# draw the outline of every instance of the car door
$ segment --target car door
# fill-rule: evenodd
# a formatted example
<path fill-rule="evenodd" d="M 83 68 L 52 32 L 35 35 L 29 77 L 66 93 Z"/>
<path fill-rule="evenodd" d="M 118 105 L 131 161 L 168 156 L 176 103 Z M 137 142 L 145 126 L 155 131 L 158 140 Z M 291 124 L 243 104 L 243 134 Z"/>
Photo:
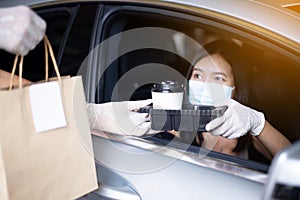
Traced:
<path fill-rule="evenodd" d="M 137 100 L 151 98 L 151 87 L 153 83 L 171 79 L 179 82 L 183 82 L 191 60 L 193 56 L 192 52 L 197 51 L 202 40 L 218 37 L 225 37 L 235 33 L 230 27 L 224 27 L 226 33 L 222 28 L 223 24 L 210 21 L 203 17 L 198 17 L 181 12 L 176 12 L 166 9 L 158 8 L 154 6 L 118 4 L 103 4 L 98 24 L 95 47 L 90 55 L 93 59 L 91 69 L 94 75 L 91 85 L 96 84 L 90 88 L 88 97 L 92 102 L 101 103 L 111 101 Z M 93 136 L 100 187 L 94 194 L 110 199 L 199 199 L 204 198 L 219 199 L 221 194 L 229 198 L 244 198 L 255 199 L 260 195 L 268 167 L 264 164 L 221 154 L 216 152 L 199 152 L 199 148 L 183 141 L 169 140 L 161 136 L 139 138 L 122 136 L 118 137 L 103 133 L 98 133 L 102 136 Z M 203 37 L 207 31 L 210 38 Z M 239 190 L 232 190 L 232 188 L 239 188 Z"/>
<path fill-rule="evenodd" d="M 91 54 L 93 59 L 91 66 L 94 76 L 92 80 L 88 98 L 93 102 L 100 103 L 111 101 L 137 100 L 151 98 L 151 84 L 166 80 L 173 80 L 183 83 L 186 79 L 186 74 L 194 54 L 205 42 L 219 38 L 231 38 L 243 46 L 245 53 L 245 69 L 248 74 L 244 77 L 249 83 L 249 105 L 257 109 L 262 109 L 270 121 L 278 126 L 292 142 L 298 138 L 297 131 L 290 129 L 298 127 L 292 121 L 298 110 L 297 103 L 298 95 L 293 99 L 286 100 L 285 96 L 293 94 L 293 89 L 298 86 L 293 84 L 297 79 L 299 58 L 297 53 L 285 49 L 279 44 L 264 35 L 257 36 L 251 29 L 248 30 L 231 23 L 225 16 L 218 18 L 206 15 L 205 11 L 196 13 L 168 8 L 163 6 L 146 4 L 106 3 L 101 9 L 95 41 L 95 47 Z M 117 199 L 199 199 L 203 198 L 220 199 L 223 195 L 227 198 L 243 198 L 256 199 L 260 197 L 262 192 L 262 186 L 266 180 L 269 161 L 258 153 L 253 147 L 249 147 L 249 160 L 226 155 L 211 151 L 203 153 L 200 148 L 190 144 L 191 140 L 169 138 L 164 135 L 148 136 L 141 138 L 116 136 L 103 133 L 99 133 L 101 137 L 93 136 L 96 159 L 99 175 L 100 189 L 94 193 L 106 198 Z M 284 108 L 280 105 L 289 105 L 289 117 L 281 114 Z M 278 119 L 282 123 L 275 123 Z M 281 93 L 277 91 L 286 91 Z"/>

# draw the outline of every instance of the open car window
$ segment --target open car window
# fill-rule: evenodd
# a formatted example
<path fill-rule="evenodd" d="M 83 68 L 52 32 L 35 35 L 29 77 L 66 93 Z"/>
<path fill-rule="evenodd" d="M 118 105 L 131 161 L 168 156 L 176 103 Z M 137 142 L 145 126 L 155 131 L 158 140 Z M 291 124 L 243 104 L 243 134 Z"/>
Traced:
<path fill-rule="evenodd" d="M 69 4 L 71 5 L 49 6 L 36 10 L 39 15 L 46 21 L 47 25 L 46 34 L 50 41 L 57 62 L 59 66 L 61 75 L 65 76 L 70 75 L 77 75 L 80 67 L 89 52 L 94 20 L 97 8 L 97 5 L 93 4 Z M 44 54 L 44 45 L 42 40 L 34 50 L 30 51 L 28 55 L 25 55 L 23 77 L 34 82 L 44 80 L 45 69 Z M 11 71 L 14 55 L 1 51 L 1 68 L 9 72 Z M 51 61 L 49 63 L 49 75 L 55 77 L 56 75 Z"/>
<path fill-rule="evenodd" d="M 59 63 L 61 57 L 60 53 L 64 50 L 63 46 L 65 35 L 70 26 L 70 20 L 74 14 L 70 8 L 66 7 L 62 7 L 58 8 L 44 9 L 38 12 L 45 20 L 47 24 L 47 36 L 50 38 L 51 44 L 57 60 Z M 38 44 L 36 48 L 28 53 L 24 60 L 24 64 L 23 77 L 31 81 L 40 81 L 44 79 L 45 69 L 43 66 L 45 66 L 44 57 L 44 47 L 43 41 Z M 1 55 L 2 59 L 1 58 L 2 69 L 3 69 L 9 72 L 12 70 L 12 65 L 15 55 L 10 54 L 4 51 Z M 49 74 L 52 75 L 54 71 L 53 67 L 50 62 Z"/>
<path fill-rule="evenodd" d="M 246 73 L 245 78 L 248 92 L 247 105 L 257 110 L 264 112 L 266 119 L 292 142 L 299 138 L 300 127 L 297 122 L 297 115 L 299 111 L 298 103 L 300 96 L 297 92 L 297 78 L 300 72 L 299 67 L 299 60 L 295 53 L 263 36 L 257 35 L 248 30 L 236 27 L 225 21 L 208 19 L 200 15 L 191 15 L 177 12 L 148 8 L 141 11 L 137 6 L 124 6 L 119 10 L 117 6 L 106 5 L 103 11 L 103 18 L 99 21 L 98 32 L 98 43 L 106 42 L 106 47 L 99 52 L 100 61 L 97 71 L 100 75 L 95 93 L 95 102 L 100 103 L 114 101 L 138 100 L 151 98 L 151 87 L 156 83 L 167 80 L 177 81 L 184 84 L 193 59 L 196 53 L 201 50 L 201 46 L 218 39 L 229 39 L 233 40 L 242 47 L 242 53 L 243 67 Z M 271 162 L 248 144 L 248 157 L 251 162 L 246 161 L 237 157 L 214 152 L 210 155 L 229 161 L 244 163 L 250 168 L 263 170 Z M 185 137 L 194 137 L 192 133 L 187 133 L 180 138 L 175 138 L 176 148 L 195 153 L 200 151 L 201 147 L 193 142 L 186 143 Z M 165 145 L 174 140 L 173 135 L 161 133 L 146 139 Z"/>

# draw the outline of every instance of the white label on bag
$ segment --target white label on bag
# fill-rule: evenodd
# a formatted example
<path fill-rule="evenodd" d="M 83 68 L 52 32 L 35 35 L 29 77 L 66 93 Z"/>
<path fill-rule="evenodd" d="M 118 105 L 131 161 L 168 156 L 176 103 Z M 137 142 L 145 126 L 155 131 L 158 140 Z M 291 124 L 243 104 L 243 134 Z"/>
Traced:
<path fill-rule="evenodd" d="M 58 128 L 66 126 L 66 121 L 63 108 L 60 89 L 58 82 L 49 82 L 47 83 L 35 84 L 30 86 L 29 90 L 30 100 L 32 111 L 34 125 L 37 132 L 41 132 Z"/>

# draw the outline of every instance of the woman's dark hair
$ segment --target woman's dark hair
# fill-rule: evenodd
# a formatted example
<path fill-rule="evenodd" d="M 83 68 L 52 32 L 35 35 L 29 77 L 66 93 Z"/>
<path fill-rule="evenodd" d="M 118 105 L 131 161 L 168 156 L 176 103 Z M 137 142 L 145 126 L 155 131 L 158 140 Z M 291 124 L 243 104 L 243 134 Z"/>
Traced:
<path fill-rule="evenodd" d="M 216 40 L 207 44 L 203 46 L 203 50 L 196 54 L 186 76 L 187 80 L 190 80 L 193 70 L 194 66 L 198 61 L 207 56 L 215 54 L 219 54 L 230 64 L 234 79 L 235 87 L 235 95 L 234 99 L 243 104 L 248 104 L 248 86 L 247 73 L 247 69 L 245 64 L 243 64 L 244 56 L 242 52 L 242 47 L 240 46 L 232 40 L 226 39 Z"/>

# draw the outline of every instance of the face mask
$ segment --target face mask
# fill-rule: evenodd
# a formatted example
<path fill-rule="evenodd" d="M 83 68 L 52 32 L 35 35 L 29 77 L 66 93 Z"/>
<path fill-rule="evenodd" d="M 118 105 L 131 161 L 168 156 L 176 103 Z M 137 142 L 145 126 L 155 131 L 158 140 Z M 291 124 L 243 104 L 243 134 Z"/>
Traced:
<path fill-rule="evenodd" d="M 205 82 L 200 81 L 190 80 L 189 83 L 189 94 L 188 99 L 189 97 L 189 102 L 194 105 L 206 105 L 211 106 L 217 103 L 219 103 L 225 100 L 225 99 L 229 99 L 231 98 L 234 87 L 226 86 L 221 84 Z"/>

